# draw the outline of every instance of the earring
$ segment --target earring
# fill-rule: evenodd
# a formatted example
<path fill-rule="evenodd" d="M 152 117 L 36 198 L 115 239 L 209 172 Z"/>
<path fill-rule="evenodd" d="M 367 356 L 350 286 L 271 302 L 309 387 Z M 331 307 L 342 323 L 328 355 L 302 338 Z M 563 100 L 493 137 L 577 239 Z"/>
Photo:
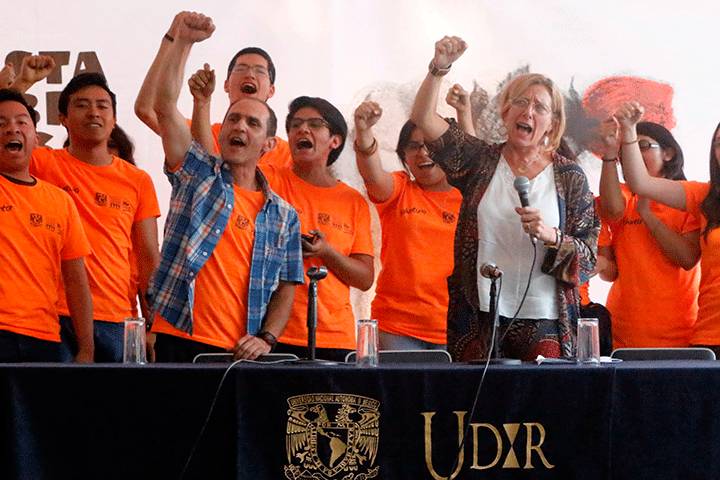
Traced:
<path fill-rule="evenodd" d="M 549 143 L 549 138 L 547 134 L 546 134 L 543 139 L 543 143 L 542 141 L 544 147 L 548 147 Z"/>

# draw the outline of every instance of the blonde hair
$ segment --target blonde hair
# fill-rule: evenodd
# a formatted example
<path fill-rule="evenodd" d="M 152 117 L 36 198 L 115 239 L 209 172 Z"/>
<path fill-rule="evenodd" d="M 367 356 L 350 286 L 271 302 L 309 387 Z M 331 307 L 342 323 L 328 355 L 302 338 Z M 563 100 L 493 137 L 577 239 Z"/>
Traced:
<path fill-rule="evenodd" d="M 500 96 L 500 101 L 501 117 L 504 117 L 512 105 L 512 102 L 533 85 L 542 85 L 547 89 L 551 97 L 552 129 L 548 137 L 548 144 L 545 148 L 549 151 L 554 151 L 559 147 L 566 127 L 566 116 L 564 108 L 564 97 L 553 81 L 543 75 L 535 73 L 528 73 L 519 75 L 513 78 L 503 90 Z"/>

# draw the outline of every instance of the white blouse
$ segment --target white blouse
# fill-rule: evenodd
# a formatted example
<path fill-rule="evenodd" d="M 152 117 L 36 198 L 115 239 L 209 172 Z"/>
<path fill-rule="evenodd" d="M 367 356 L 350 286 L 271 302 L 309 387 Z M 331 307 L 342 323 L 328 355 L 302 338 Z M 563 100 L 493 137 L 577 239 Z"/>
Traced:
<path fill-rule="evenodd" d="M 498 311 L 500 315 L 509 318 L 513 316 L 519 305 L 526 287 L 534 249 L 538 252 L 529 289 L 518 318 L 541 319 L 558 319 L 559 315 L 555 278 L 542 272 L 541 267 L 547 249 L 541 240 L 533 247 L 514 208 L 521 206 L 518 194 L 513 185 L 515 177 L 505 158 L 501 156 L 498 166 L 485 193 L 478 206 L 478 244 L 477 275 L 480 310 L 489 312 L 490 280 L 481 276 L 480 271 L 483 264 L 488 262 L 496 264 L 503 272 Z M 529 183 L 529 205 L 540 210 L 544 224 L 551 227 L 559 227 L 559 209 L 552 162 Z"/>

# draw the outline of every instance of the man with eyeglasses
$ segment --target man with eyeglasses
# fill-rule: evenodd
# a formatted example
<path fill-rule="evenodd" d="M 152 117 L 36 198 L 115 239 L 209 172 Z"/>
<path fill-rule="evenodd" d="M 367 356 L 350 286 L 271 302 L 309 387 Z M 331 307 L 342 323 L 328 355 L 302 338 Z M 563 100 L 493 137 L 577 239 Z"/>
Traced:
<path fill-rule="evenodd" d="M 329 360 L 343 361 L 347 353 L 355 349 L 355 323 L 350 301 L 350 287 L 366 290 L 370 288 L 374 280 L 373 247 L 370 230 L 370 215 L 368 205 L 360 193 L 335 178 L 329 167 L 337 160 L 344 146 L 347 134 L 347 124 L 338 109 L 325 99 L 303 96 L 291 101 L 285 124 L 292 157 L 292 165 L 283 167 L 264 165 L 263 170 L 274 190 L 296 208 L 299 214 L 303 236 L 302 243 L 305 268 L 324 265 L 328 268 L 329 274 L 319 287 L 317 341 L 317 357 Z M 278 351 L 304 357 L 308 355 L 306 321 L 308 297 L 306 287 L 297 292 L 288 324 L 278 344 Z"/>
<path fill-rule="evenodd" d="M 276 69 L 272 57 L 260 47 L 245 47 L 236 53 L 229 63 L 223 89 L 227 94 L 230 105 L 242 98 L 253 98 L 266 102 L 275 94 Z M 211 98 L 216 86 L 215 72 L 207 63 L 204 67 L 191 76 L 188 82 L 193 99 L 193 107 L 192 118 L 190 122 L 192 135 L 212 153 L 220 154 L 219 135 L 222 123 L 212 123 L 210 114 Z M 281 166 L 290 164 L 291 160 L 290 150 L 287 142 L 276 135 L 274 147 L 263 154 L 260 160 L 260 165 L 269 164 Z M 151 107 L 153 99 L 139 96 L 135 106 L 137 115 L 157 133 L 157 119 Z M 206 140 L 199 137 L 206 131 L 210 137 Z"/>
<path fill-rule="evenodd" d="M 287 321 L 297 283 L 303 279 L 298 215 L 294 209 L 271 190 L 256 164 L 262 154 L 272 148 L 277 121 L 274 113 L 265 102 L 256 98 L 239 97 L 229 107 L 219 133 L 220 158 L 213 156 L 192 139 L 190 129 L 177 107 L 184 68 L 192 44 L 209 38 L 215 28 L 210 18 L 198 13 L 181 12 L 175 18 L 144 81 L 139 97 L 154 99 L 152 110 L 165 152 L 165 171 L 173 188 L 160 264 L 151 284 L 152 307 L 157 313 L 153 330 L 157 335 L 155 350 L 157 361 L 190 362 L 197 354 L 233 351 L 237 359 L 253 359 L 272 350 Z"/>

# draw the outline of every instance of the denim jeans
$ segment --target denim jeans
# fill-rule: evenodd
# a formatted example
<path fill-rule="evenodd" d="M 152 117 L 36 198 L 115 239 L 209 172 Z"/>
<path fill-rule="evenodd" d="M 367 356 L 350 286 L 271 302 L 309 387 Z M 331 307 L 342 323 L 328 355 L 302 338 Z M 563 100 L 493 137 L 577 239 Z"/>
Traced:
<path fill-rule="evenodd" d="M 124 336 L 124 322 L 93 321 L 93 332 L 95 348 L 94 361 L 101 363 L 121 363 L 123 360 Z M 71 319 L 67 316 L 60 316 L 61 332 L 61 358 L 63 362 L 72 362 L 78 350 L 77 341 Z"/>

